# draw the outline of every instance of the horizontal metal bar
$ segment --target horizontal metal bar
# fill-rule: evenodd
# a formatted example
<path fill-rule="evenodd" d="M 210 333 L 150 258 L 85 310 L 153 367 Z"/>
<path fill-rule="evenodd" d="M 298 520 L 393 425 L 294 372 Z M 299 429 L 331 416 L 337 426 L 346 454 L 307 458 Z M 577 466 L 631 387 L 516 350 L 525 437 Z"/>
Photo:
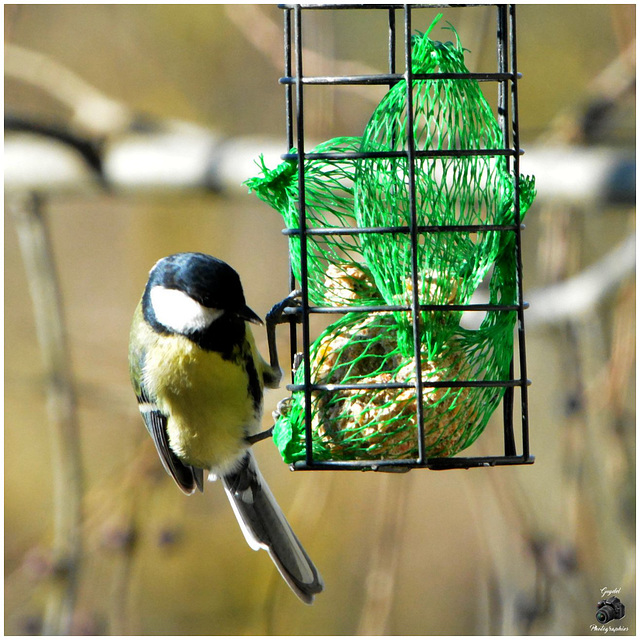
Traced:
<path fill-rule="evenodd" d="M 520 148 L 517 152 L 512 149 L 455 149 L 439 150 L 429 149 L 427 150 L 415 150 L 415 157 L 422 158 L 428 157 L 439 158 L 444 158 L 475 157 L 479 156 L 488 157 L 524 155 L 524 150 Z M 399 151 L 359 152 L 310 152 L 304 154 L 305 160 L 350 160 L 384 158 L 407 158 L 407 151 Z M 288 153 L 280 155 L 282 160 L 291 161 L 298 161 L 299 157 L 299 153 Z"/>
<path fill-rule="evenodd" d="M 502 381 L 469 380 L 453 381 L 432 381 L 424 378 L 421 385 L 425 388 L 500 388 L 523 387 L 530 386 L 532 381 L 523 379 Z M 415 385 L 410 383 L 390 382 L 389 383 L 341 384 L 309 384 L 310 391 L 350 391 L 367 390 L 371 391 L 395 389 L 415 389 Z M 299 384 L 290 384 L 285 387 L 292 392 L 300 392 L 306 389 L 305 385 Z"/>
<path fill-rule="evenodd" d="M 500 311 L 511 312 L 529 308 L 529 303 L 525 302 L 521 306 L 517 304 L 508 305 L 502 304 L 481 303 L 471 304 L 423 304 L 417 306 L 421 311 L 468 311 L 487 312 Z M 324 307 L 314 306 L 308 307 L 309 314 L 335 314 L 358 313 L 378 313 L 401 312 L 412 311 L 413 307 L 408 305 L 354 305 L 341 307 L 331 306 Z M 284 314 L 288 316 L 297 316 L 301 315 L 301 307 L 285 307 Z"/>
<path fill-rule="evenodd" d="M 381 234 L 409 234 L 411 230 L 409 226 L 391 226 L 387 227 L 341 227 L 309 228 L 304 231 L 298 228 L 283 229 L 282 232 L 285 236 L 299 236 L 301 235 L 312 236 L 346 235 Z M 468 233 L 475 233 L 493 231 L 517 231 L 519 228 L 524 229 L 524 225 L 498 225 L 477 224 L 473 225 L 423 225 L 417 227 L 417 233 L 424 233 L 455 232 Z"/>
<path fill-rule="evenodd" d="M 319 85 L 324 86 L 341 85 L 379 85 L 383 86 L 400 82 L 406 78 L 405 74 L 397 73 L 393 74 L 368 74 L 345 76 L 303 76 L 301 80 L 303 85 Z M 480 82 L 497 82 L 512 81 L 517 77 L 510 73 L 498 72 L 441 72 L 437 73 L 416 73 L 412 75 L 413 81 L 468 80 L 474 80 Z M 284 76 L 279 79 L 279 83 L 283 85 L 292 85 L 298 83 L 298 78 L 294 76 Z"/>
<path fill-rule="evenodd" d="M 298 5 L 292 4 L 278 4 L 277 6 L 281 9 L 293 10 L 297 6 L 304 10 L 334 10 L 353 9 L 376 10 L 382 9 L 385 10 L 403 10 L 404 6 L 400 4 L 373 4 L 369 3 L 357 4 L 302 4 Z M 491 6 L 500 6 L 497 4 L 412 4 L 410 9 L 429 9 L 466 7 L 475 8 Z"/>
<path fill-rule="evenodd" d="M 466 469 L 482 467 L 488 467 L 533 464 L 535 460 L 534 456 L 487 456 L 479 457 L 428 458 L 423 464 L 416 459 L 400 460 L 369 460 L 343 461 L 339 460 L 333 461 L 313 461 L 309 464 L 305 461 L 294 462 L 291 466 L 292 470 L 352 470 L 356 471 L 399 472 L 408 471 L 414 468 L 423 468 L 433 470 Z"/>

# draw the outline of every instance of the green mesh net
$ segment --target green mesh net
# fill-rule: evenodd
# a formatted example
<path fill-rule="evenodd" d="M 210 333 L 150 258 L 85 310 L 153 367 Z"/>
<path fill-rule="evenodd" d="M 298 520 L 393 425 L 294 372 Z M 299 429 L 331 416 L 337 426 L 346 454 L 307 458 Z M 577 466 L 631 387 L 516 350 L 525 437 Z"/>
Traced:
<path fill-rule="evenodd" d="M 514 225 L 514 177 L 509 171 L 507 157 L 491 152 L 504 146 L 501 128 L 475 79 L 415 79 L 412 92 L 415 204 L 417 226 L 417 292 L 414 288 L 411 225 L 411 175 L 406 153 L 374 157 L 304 161 L 306 229 L 394 228 L 393 232 L 307 235 L 308 296 L 311 305 L 344 307 L 370 305 L 407 307 L 387 312 L 349 312 L 325 329 L 310 347 L 310 383 L 330 387 L 310 393 L 311 407 L 305 407 L 305 393 L 297 390 L 282 406 L 273 437 L 286 463 L 305 458 L 305 413 L 310 412 L 313 460 L 370 460 L 416 458 L 418 454 L 417 402 L 416 393 L 417 358 L 414 344 L 412 304 L 416 294 L 420 305 L 466 305 L 482 281 L 489 278 L 490 303 L 509 306 L 517 303 L 515 235 L 512 229 L 469 229 L 469 225 Z M 452 456 L 474 442 L 501 401 L 505 387 L 456 385 L 468 381 L 505 381 L 509 379 L 516 311 L 489 310 L 477 331 L 460 327 L 461 310 L 436 309 L 419 312 L 420 369 L 423 386 L 424 451 L 427 457 Z M 361 137 L 333 139 L 318 146 L 312 152 L 406 152 L 410 145 L 406 83 L 402 80 L 390 89 L 374 111 Z M 299 282 L 301 275 L 298 164 L 288 161 L 270 171 L 261 160 L 261 175 L 247 182 L 251 190 L 281 213 L 288 228 L 292 269 Z M 428 37 L 438 17 L 427 32 L 412 37 L 413 73 L 467 72 L 461 42 L 435 42 Z M 519 176 L 520 216 L 524 215 L 535 197 L 534 178 Z M 304 384 L 303 366 L 294 372 L 294 384 Z M 467 150 L 487 150 L 487 155 L 464 155 Z"/>
<path fill-rule="evenodd" d="M 351 304 L 384 303 L 383 299 L 375 286 L 372 273 L 364 259 L 359 235 L 314 235 L 307 238 L 307 258 L 309 301 L 316 306 L 346 306 Z M 357 226 L 354 197 L 356 173 L 359 161 L 353 159 L 333 160 L 306 160 L 304 176 L 307 229 L 326 229 L 331 228 L 352 229 Z M 247 182 L 251 190 L 281 213 L 289 230 L 296 231 L 300 230 L 298 167 L 296 161 L 284 162 L 271 172 L 260 159 L 262 175 Z M 314 148 L 313 153 L 355 153 L 360 150 L 361 138 L 345 137 L 327 141 Z M 301 281 L 300 235 L 292 235 L 288 241 L 292 270 L 297 280 Z"/>

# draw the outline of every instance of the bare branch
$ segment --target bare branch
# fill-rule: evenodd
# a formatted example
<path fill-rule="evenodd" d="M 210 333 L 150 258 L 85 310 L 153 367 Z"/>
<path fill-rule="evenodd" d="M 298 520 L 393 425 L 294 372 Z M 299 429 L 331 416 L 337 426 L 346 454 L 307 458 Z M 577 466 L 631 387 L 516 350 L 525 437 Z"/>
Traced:
<path fill-rule="evenodd" d="M 88 133 L 95 135 L 106 135 L 125 129 L 131 121 L 132 113 L 126 106 L 108 97 L 67 68 L 46 55 L 9 43 L 5 43 L 4 71 L 6 76 L 39 88 L 72 110 L 73 114 L 73 124 Z"/>
<path fill-rule="evenodd" d="M 82 555 L 82 512 L 83 478 L 78 424 L 76 414 L 76 400 L 69 363 L 69 354 L 55 266 L 40 197 L 30 194 L 21 198 L 15 197 L 8 202 L 16 224 L 32 300 L 38 337 L 48 382 L 48 406 L 51 436 L 54 505 L 53 574 L 50 585 L 44 623 L 43 635 L 68 635 L 75 606 Z"/>
<path fill-rule="evenodd" d="M 572 278 L 551 286 L 530 292 L 527 296 L 530 306 L 526 314 L 527 327 L 564 321 L 574 321 L 579 317 L 590 312 L 626 278 L 634 275 L 636 260 L 636 248 L 635 235 L 631 235 L 602 258 Z"/>

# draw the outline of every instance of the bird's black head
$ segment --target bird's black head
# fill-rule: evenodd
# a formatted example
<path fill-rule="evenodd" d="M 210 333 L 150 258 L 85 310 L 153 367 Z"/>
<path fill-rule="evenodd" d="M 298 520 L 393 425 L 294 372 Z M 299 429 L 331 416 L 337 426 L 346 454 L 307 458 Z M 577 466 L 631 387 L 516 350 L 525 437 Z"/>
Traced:
<path fill-rule="evenodd" d="M 260 319 L 246 304 L 240 278 L 236 271 L 223 261 L 202 253 L 178 253 L 166 257 L 158 261 L 151 270 L 143 298 L 143 309 L 147 320 L 158 329 L 190 336 L 202 335 L 216 322 L 223 320 L 229 322 L 247 321 L 261 323 Z"/>
<path fill-rule="evenodd" d="M 214 257 L 201 253 L 178 253 L 166 257 L 158 261 L 151 271 L 149 278 L 149 287 L 160 286 L 169 289 L 174 289 L 184 293 L 205 307 L 219 309 L 234 312 L 242 312 L 246 306 L 242 285 L 238 273 L 226 263 Z"/>

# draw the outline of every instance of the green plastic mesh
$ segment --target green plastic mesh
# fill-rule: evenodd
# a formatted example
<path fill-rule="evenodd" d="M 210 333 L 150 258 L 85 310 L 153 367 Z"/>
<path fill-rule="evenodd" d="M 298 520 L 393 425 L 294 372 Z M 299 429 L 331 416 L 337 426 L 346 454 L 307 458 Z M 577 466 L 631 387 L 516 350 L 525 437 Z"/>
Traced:
<path fill-rule="evenodd" d="M 437 353 L 428 353 L 426 343 L 421 347 L 421 374 L 423 382 L 423 419 L 425 427 L 424 451 L 428 457 L 451 456 L 473 443 L 485 427 L 491 415 L 502 400 L 504 389 L 493 387 L 429 387 L 429 382 L 484 381 L 508 380 L 516 312 L 490 311 L 477 331 L 458 328 Z M 315 391 L 311 393 L 312 448 L 314 460 L 372 460 L 418 458 L 416 403 L 416 390 L 410 387 L 378 389 L 361 388 Z M 398 341 L 399 324 L 393 313 L 375 314 L 350 313 L 328 327 L 312 345 L 310 351 L 311 378 L 312 384 L 333 385 L 375 385 L 393 383 L 415 384 L 416 374 L 415 360 L 403 354 Z M 292 462 L 305 458 L 304 416 L 306 407 L 304 393 L 296 392 L 280 408 L 282 414 L 275 424 L 274 439 L 285 461 Z M 490 302 L 498 304 L 513 302 L 515 294 L 515 270 L 513 245 L 511 241 L 496 263 L 490 283 Z M 294 371 L 294 384 L 304 384 L 303 366 Z"/>
<path fill-rule="evenodd" d="M 416 157 L 415 162 L 415 202 L 418 226 L 438 226 L 486 224 L 501 225 L 513 223 L 513 180 L 505 156 Z M 501 129 L 477 81 L 464 79 L 415 80 L 412 94 L 413 134 L 416 153 L 499 149 L 504 145 Z M 500 232 L 489 231 L 472 234 L 465 231 L 420 232 L 417 244 L 417 259 L 419 267 L 418 295 L 421 304 L 465 304 L 487 274 L 497 255 Z M 407 158 L 375 158 L 359 164 L 354 197 L 357 223 L 362 226 L 411 226 L 409 164 Z M 362 237 L 363 251 L 378 287 L 388 304 L 411 304 L 412 295 L 412 256 L 411 237 L 407 234 L 396 236 L 393 243 L 383 236 L 371 234 Z M 400 82 L 389 91 L 373 113 L 362 138 L 361 151 L 391 152 L 408 150 L 407 82 Z M 434 42 L 426 36 L 414 36 L 412 51 L 413 73 L 467 73 L 461 44 Z M 439 321 L 425 327 L 425 339 L 439 349 L 459 322 L 460 313 L 447 312 L 437 316 Z M 521 181 L 521 214 L 527 209 L 532 199 L 534 183 L 524 177 Z M 412 328 L 399 317 L 407 334 Z"/>
<path fill-rule="evenodd" d="M 514 223 L 514 179 L 504 155 L 455 155 L 454 151 L 502 149 L 504 143 L 500 127 L 476 80 L 431 79 L 414 81 L 412 100 L 415 179 L 415 210 L 420 231 L 417 236 L 418 303 L 436 305 L 467 304 L 482 281 L 489 278 L 490 303 L 506 305 L 517 304 L 514 231 L 454 229 L 463 225 L 506 225 Z M 314 460 L 370 460 L 414 458 L 418 455 L 416 372 L 412 311 L 402 310 L 379 313 L 348 312 L 330 326 L 311 344 L 309 359 L 311 384 L 350 386 L 311 392 L 311 407 L 305 407 L 305 393 L 297 391 L 283 404 L 273 437 L 286 463 L 305 458 L 305 412 L 310 411 Z M 400 227 L 396 232 L 307 236 L 309 303 L 344 307 L 377 304 L 412 306 L 414 293 L 412 268 L 410 179 L 407 155 L 339 160 L 306 160 L 304 178 L 307 228 L 338 228 Z M 454 386 L 457 381 L 508 381 L 516 316 L 514 311 L 489 311 L 477 331 L 460 327 L 461 311 L 445 310 L 421 311 L 419 321 L 421 375 L 423 382 L 424 449 L 427 457 L 452 456 L 474 442 L 501 401 L 505 388 Z M 407 86 L 403 80 L 390 89 L 374 111 L 361 137 L 333 139 L 318 146 L 313 152 L 404 152 L 408 151 Z M 251 190 L 281 213 L 289 230 L 300 227 L 297 162 L 284 162 L 272 171 L 261 162 L 261 175 L 247 182 Z M 429 32 L 412 37 L 413 73 L 467 72 L 460 42 L 439 43 L 428 38 Z M 520 175 L 520 216 L 524 215 L 535 196 L 534 179 Z M 300 281 L 300 235 L 291 235 L 289 241 L 292 269 Z M 304 384 L 303 366 L 294 372 L 294 384 Z M 422 152 L 444 152 L 443 157 L 421 156 Z M 362 387 L 392 384 L 395 388 Z M 442 381 L 452 386 L 429 387 Z"/>
<path fill-rule="evenodd" d="M 319 306 L 346 306 L 350 304 L 380 304 L 384 302 L 375 286 L 372 273 L 364 259 L 359 235 L 317 235 L 307 237 L 307 262 L 309 299 L 311 304 Z M 354 200 L 354 187 L 358 161 L 348 158 L 344 160 L 306 160 L 304 175 L 307 229 L 352 228 L 357 227 Z M 298 169 L 297 161 L 285 161 L 272 171 L 268 169 L 260 158 L 262 175 L 247 181 L 247 185 L 259 197 L 281 213 L 289 230 L 300 230 Z M 313 153 L 354 153 L 359 151 L 361 138 L 345 137 L 327 141 L 314 148 Z M 289 239 L 289 248 L 292 270 L 297 280 L 301 282 L 300 236 L 292 235 Z"/>

